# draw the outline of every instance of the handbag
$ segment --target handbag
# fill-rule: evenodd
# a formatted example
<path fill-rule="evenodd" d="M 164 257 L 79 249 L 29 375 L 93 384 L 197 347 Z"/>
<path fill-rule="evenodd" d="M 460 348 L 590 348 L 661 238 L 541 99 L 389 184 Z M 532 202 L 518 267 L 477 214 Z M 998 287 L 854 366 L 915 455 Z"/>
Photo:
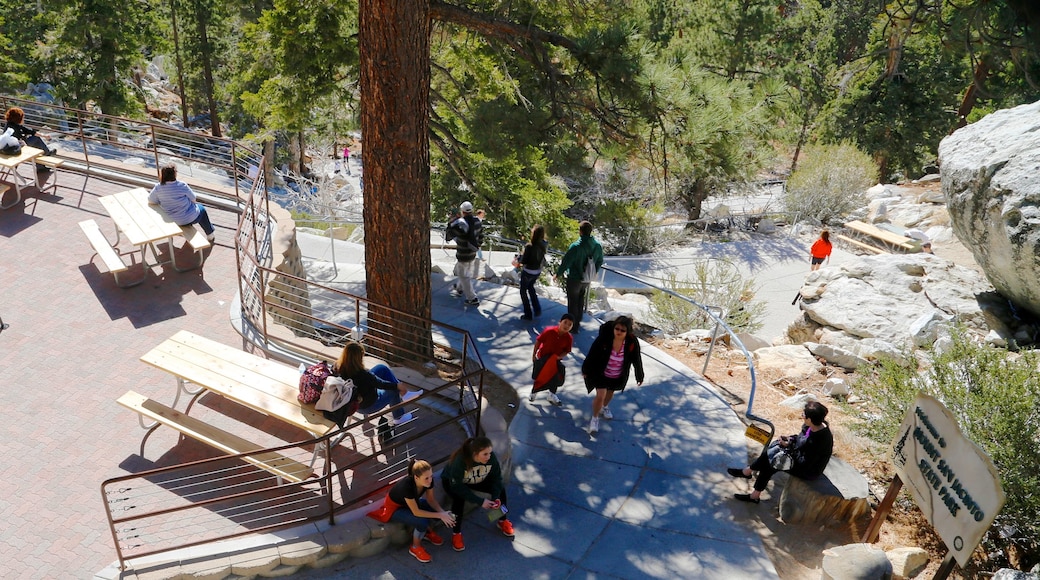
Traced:
<path fill-rule="evenodd" d="M 778 471 L 786 471 L 793 468 L 794 460 L 792 455 L 793 449 L 786 447 L 781 447 L 777 441 L 770 445 L 768 452 L 769 462 L 772 468 Z"/>
<path fill-rule="evenodd" d="M 383 523 L 389 522 L 392 515 L 398 508 L 402 507 L 391 499 L 388 493 L 385 497 L 383 504 L 381 507 L 366 514 L 369 517 Z"/>
<path fill-rule="evenodd" d="M 319 399 L 325 383 L 329 377 L 333 375 L 333 370 L 327 362 L 322 361 L 314 364 L 306 368 L 301 375 L 299 382 L 299 390 L 298 399 L 300 403 L 309 404 L 315 404 Z"/>
<path fill-rule="evenodd" d="M 350 379 L 343 379 L 334 375 L 327 378 L 323 389 L 319 398 L 315 404 L 315 409 L 323 411 L 335 411 L 349 403 L 354 393 L 354 382 Z"/>

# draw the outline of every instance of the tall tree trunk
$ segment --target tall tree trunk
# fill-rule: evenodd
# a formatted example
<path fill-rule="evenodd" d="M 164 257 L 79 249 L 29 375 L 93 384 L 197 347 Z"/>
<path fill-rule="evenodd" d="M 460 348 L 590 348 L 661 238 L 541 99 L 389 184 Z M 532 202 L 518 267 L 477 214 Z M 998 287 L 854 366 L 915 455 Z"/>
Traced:
<path fill-rule="evenodd" d="M 207 20 L 209 16 L 211 7 L 200 2 L 196 4 L 196 19 L 198 40 L 201 50 L 201 58 L 203 69 L 204 88 L 210 113 L 211 133 L 214 137 L 222 137 L 219 121 L 218 111 L 214 91 L 214 84 L 212 67 L 213 51 L 212 45 L 208 38 L 208 31 Z"/>
<path fill-rule="evenodd" d="M 182 124 L 185 129 L 188 127 L 188 119 L 189 115 L 187 103 L 185 95 L 186 90 L 183 72 L 183 65 L 176 14 L 176 0 L 170 0 L 171 19 L 173 36 L 178 90 L 181 106 L 182 120 Z"/>
<path fill-rule="evenodd" d="M 365 167 L 364 208 L 367 295 L 370 301 L 426 319 L 431 317 L 430 204 L 430 154 L 428 105 L 430 84 L 430 0 L 359 0 L 360 99 Z M 391 336 L 383 336 L 404 355 L 406 351 L 428 355 L 432 351 L 429 326 L 408 323 L 388 312 L 374 308 L 368 313 L 371 330 L 388 331 Z"/>
<path fill-rule="evenodd" d="M 982 58 L 973 71 L 973 83 L 969 86 L 964 95 L 958 110 L 958 121 L 954 130 L 958 129 L 967 125 L 967 119 L 977 102 L 979 87 L 983 86 L 989 74 L 990 69 L 987 58 Z"/>

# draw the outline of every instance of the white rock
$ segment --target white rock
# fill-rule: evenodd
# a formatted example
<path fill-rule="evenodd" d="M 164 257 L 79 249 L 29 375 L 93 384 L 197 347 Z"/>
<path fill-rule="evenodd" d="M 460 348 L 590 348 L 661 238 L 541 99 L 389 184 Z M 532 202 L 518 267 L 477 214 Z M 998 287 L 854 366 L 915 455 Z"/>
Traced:
<path fill-rule="evenodd" d="M 885 554 L 880 548 L 870 544 L 860 543 L 825 549 L 823 555 L 821 580 L 879 580 L 891 578 L 892 566 Z"/>
<path fill-rule="evenodd" d="M 831 378 L 826 380 L 822 388 L 824 394 L 833 398 L 849 396 L 848 388 L 844 379 L 835 378 Z"/>
<path fill-rule="evenodd" d="M 942 315 L 964 323 L 981 334 L 988 331 L 987 321 L 979 307 L 977 296 L 992 289 L 979 274 L 940 257 L 925 254 L 895 255 L 866 256 L 840 266 L 822 269 L 810 274 L 801 290 L 802 300 L 801 307 L 808 318 L 821 326 L 839 330 L 852 337 L 863 339 L 877 339 L 898 347 L 909 343 L 910 325 L 923 312 L 938 310 Z M 863 353 L 844 345 L 839 345 L 869 360 Z"/>
<path fill-rule="evenodd" d="M 1008 345 L 1006 339 L 1001 336 L 996 330 L 992 330 L 984 337 L 984 342 L 990 345 L 1002 348 L 1004 348 Z"/>
<path fill-rule="evenodd" d="M 737 337 L 744 346 L 750 353 L 760 348 L 771 347 L 770 343 L 759 337 L 748 333 L 737 333 Z"/>
<path fill-rule="evenodd" d="M 817 397 L 811 393 L 804 392 L 800 392 L 781 401 L 779 405 L 790 408 L 797 409 L 803 409 L 806 404 L 811 401 L 818 401 Z"/>
<path fill-rule="evenodd" d="M 784 378 L 793 381 L 803 380 L 818 373 L 822 367 L 821 363 L 802 345 L 783 345 L 779 346 L 760 348 L 754 351 L 753 358 L 756 369 L 777 371 L 781 373 Z"/>
<path fill-rule="evenodd" d="M 956 131 L 941 141 L 939 149 L 942 183 L 954 232 L 973 253 L 975 259 L 997 291 L 1018 305 L 1040 315 L 1040 262 L 1035 258 L 1040 244 L 1040 209 L 1036 202 L 1040 194 L 1040 101 L 993 113 Z"/>
<path fill-rule="evenodd" d="M 923 347 L 930 346 L 937 339 L 937 328 L 940 322 L 944 321 L 944 316 L 936 310 L 932 309 L 914 320 L 910 325 L 909 330 L 911 339 L 916 346 Z"/>
<path fill-rule="evenodd" d="M 928 553 L 926 550 L 916 547 L 901 547 L 886 551 L 887 558 L 892 565 L 893 575 L 905 578 L 912 578 L 918 575 L 922 571 L 929 561 Z"/>
<path fill-rule="evenodd" d="M 819 343 L 807 342 L 802 344 L 815 356 L 822 358 L 831 364 L 839 366 L 845 369 L 852 370 L 869 364 L 868 360 L 845 348 L 832 344 L 825 344 Z"/>

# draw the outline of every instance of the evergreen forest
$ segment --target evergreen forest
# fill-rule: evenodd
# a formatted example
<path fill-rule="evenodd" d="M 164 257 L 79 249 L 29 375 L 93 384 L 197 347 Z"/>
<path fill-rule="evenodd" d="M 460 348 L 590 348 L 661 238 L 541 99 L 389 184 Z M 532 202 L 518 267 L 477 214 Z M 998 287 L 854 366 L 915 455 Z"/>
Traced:
<path fill-rule="evenodd" d="M 523 238 L 531 223 L 544 223 L 551 234 L 572 235 L 575 217 L 651 224 L 663 210 L 696 220 L 706 197 L 767 176 L 784 177 L 812 144 L 849 144 L 872 157 L 879 180 L 917 176 L 934 163 L 938 142 L 953 130 L 992 111 L 1040 98 L 1040 5 L 1032 0 L 573 0 L 560 1 L 324 0 L 56 0 L 50 1 L 0 0 L 0 91 L 16 94 L 31 82 L 52 84 L 55 98 L 68 106 L 145 119 L 150 107 L 139 78 L 146 63 L 160 56 L 181 97 L 181 123 L 256 145 L 275 143 L 278 162 L 305 174 L 307 149 L 361 129 L 364 40 L 358 22 L 368 16 L 377 28 L 386 5 L 428 13 L 428 66 L 429 204 L 435 220 L 467 197 L 494 216 L 505 234 Z M 393 78 L 405 84 L 425 79 Z"/>

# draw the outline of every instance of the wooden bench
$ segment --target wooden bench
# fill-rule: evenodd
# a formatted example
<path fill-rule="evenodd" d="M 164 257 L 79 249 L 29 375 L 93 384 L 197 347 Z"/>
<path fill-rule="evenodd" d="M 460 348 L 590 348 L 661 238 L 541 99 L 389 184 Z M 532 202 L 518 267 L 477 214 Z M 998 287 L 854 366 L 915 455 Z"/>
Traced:
<path fill-rule="evenodd" d="M 121 280 L 120 274 L 125 273 L 129 267 L 123 260 L 117 249 L 112 246 L 101 232 L 96 220 L 90 219 L 79 222 L 80 227 L 86 235 L 91 245 L 104 264 L 107 270 L 114 275 L 117 286 L 125 288 L 137 285 L 143 282 L 145 278 L 125 285 Z"/>
<path fill-rule="evenodd" d="M 836 235 L 837 239 L 864 250 L 877 254 L 887 254 L 890 253 L 881 248 L 876 247 L 843 235 Z"/>
<path fill-rule="evenodd" d="M 181 226 L 182 236 L 186 238 L 187 242 L 193 249 L 197 253 L 204 249 L 212 247 L 212 243 L 209 241 L 204 233 L 197 229 L 192 225 L 188 225 L 184 226 Z"/>
<path fill-rule="evenodd" d="M 887 246 L 892 248 L 910 252 L 917 251 L 919 244 L 913 239 L 887 231 L 870 224 L 858 220 L 854 220 L 844 224 L 846 228 L 856 233 L 864 235 L 882 242 Z"/>
<path fill-rule="evenodd" d="M 47 169 L 55 170 L 61 167 L 66 162 L 62 159 L 57 157 L 47 155 L 36 158 L 34 161 L 37 167 L 42 166 L 49 168 Z M 40 192 L 53 191 L 57 189 L 57 179 L 52 177 L 47 180 L 50 182 L 45 185 L 42 182 L 43 180 L 38 174 L 37 179 Z"/>
<path fill-rule="evenodd" d="M 65 162 L 65 160 L 57 157 L 51 156 L 42 156 L 35 159 L 34 162 L 38 165 L 42 165 L 54 169 L 60 168 Z"/>
<path fill-rule="evenodd" d="M 190 437 L 221 451 L 233 455 L 247 453 L 241 459 L 272 474 L 280 481 L 300 482 L 307 479 L 313 474 L 313 470 L 304 464 L 274 452 L 260 452 L 264 447 L 213 426 L 199 419 L 187 415 L 132 391 L 128 391 L 117 400 L 119 404 L 155 422 L 149 433 L 161 424 L 166 425 Z"/>

